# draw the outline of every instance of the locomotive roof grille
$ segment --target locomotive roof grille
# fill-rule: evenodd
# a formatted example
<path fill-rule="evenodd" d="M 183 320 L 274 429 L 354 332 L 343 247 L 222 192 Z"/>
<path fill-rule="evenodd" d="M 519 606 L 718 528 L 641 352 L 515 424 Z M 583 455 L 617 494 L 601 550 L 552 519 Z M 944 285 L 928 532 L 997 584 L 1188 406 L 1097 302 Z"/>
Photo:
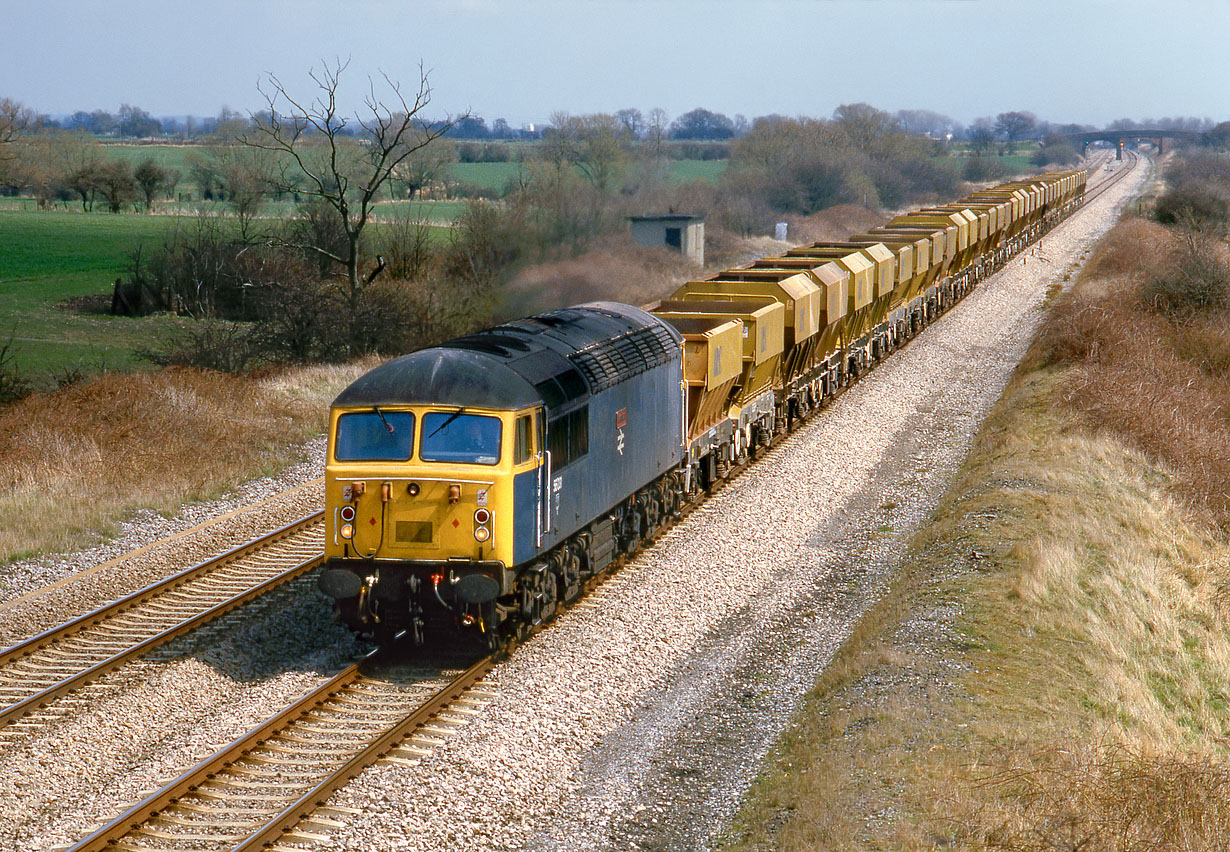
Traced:
<path fill-rule="evenodd" d="M 681 336 L 672 328 L 641 309 L 616 303 L 596 302 L 517 320 L 396 358 L 364 374 L 336 397 L 335 406 L 430 404 L 470 407 L 519 408 L 544 403 L 553 417 L 585 404 L 590 395 L 682 356 Z"/>
<path fill-rule="evenodd" d="M 568 357 L 584 375 L 590 386 L 591 392 L 599 392 L 627 379 L 670 361 L 678 345 L 663 325 L 656 325 L 648 327 L 636 329 L 618 337 L 598 342 Z"/>

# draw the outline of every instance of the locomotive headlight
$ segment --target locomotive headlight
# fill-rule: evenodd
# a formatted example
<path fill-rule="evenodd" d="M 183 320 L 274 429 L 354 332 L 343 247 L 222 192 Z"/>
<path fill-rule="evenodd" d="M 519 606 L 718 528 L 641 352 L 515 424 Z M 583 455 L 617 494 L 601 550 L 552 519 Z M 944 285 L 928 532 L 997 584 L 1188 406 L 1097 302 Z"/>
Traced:
<path fill-rule="evenodd" d="M 348 540 L 353 538 L 355 531 L 354 523 L 344 523 L 340 528 L 339 533 L 342 538 Z"/>
<path fill-rule="evenodd" d="M 354 506 L 347 505 L 340 508 L 339 515 L 342 521 L 348 523 L 354 521 L 356 514 Z"/>
<path fill-rule="evenodd" d="M 410 482 L 407 487 L 407 493 L 412 497 L 416 497 L 420 492 L 420 486 L 414 482 Z"/>
<path fill-rule="evenodd" d="M 490 530 L 485 527 L 478 527 L 473 534 L 478 542 L 486 542 L 490 537 Z"/>
<path fill-rule="evenodd" d="M 474 514 L 475 523 L 479 525 L 485 525 L 490 521 L 491 515 L 489 511 L 485 508 L 478 508 Z"/>

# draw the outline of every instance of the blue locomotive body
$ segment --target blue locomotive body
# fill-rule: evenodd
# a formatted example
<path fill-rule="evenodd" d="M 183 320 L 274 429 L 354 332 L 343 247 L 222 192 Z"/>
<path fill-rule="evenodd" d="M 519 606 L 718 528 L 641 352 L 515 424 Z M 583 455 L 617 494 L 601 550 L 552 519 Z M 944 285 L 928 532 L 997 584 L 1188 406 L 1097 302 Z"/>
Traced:
<path fill-rule="evenodd" d="M 462 623 L 496 636 L 504 624 L 531 625 L 553 612 L 556 600 L 577 595 L 584 580 L 630 549 L 674 507 L 674 479 L 685 459 L 682 337 L 669 325 L 638 308 L 616 303 L 591 303 L 508 323 L 387 362 L 353 383 L 334 402 L 325 491 L 332 515 L 321 587 L 335 599 L 343 619 L 356 629 L 388 636 L 408 630 L 418 637 L 432 612 L 449 611 Z"/>

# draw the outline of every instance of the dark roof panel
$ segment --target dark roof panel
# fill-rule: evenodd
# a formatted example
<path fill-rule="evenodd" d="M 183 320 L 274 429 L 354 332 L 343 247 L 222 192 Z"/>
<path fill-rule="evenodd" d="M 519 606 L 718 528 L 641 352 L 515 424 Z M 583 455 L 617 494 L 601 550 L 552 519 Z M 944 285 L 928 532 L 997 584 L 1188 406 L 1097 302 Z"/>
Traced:
<path fill-rule="evenodd" d="M 510 322 L 392 360 L 362 376 L 340 394 L 333 404 L 351 406 L 431 403 L 475 407 L 516 408 L 545 404 L 554 414 L 584 402 L 588 396 L 681 355 L 680 335 L 672 328 L 641 309 L 617 303 L 600 302 L 582 305 Z"/>
<path fill-rule="evenodd" d="M 393 359 L 365 374 L 341 392 L 333 404 L 340 406 L 383 406 L 432 403 L 447 405 L 500 408 L 521 408 L 540 404 L 541 398 L 532 385 L 499 358 L 489 353 L 467 349 L 433 347 Z"/>

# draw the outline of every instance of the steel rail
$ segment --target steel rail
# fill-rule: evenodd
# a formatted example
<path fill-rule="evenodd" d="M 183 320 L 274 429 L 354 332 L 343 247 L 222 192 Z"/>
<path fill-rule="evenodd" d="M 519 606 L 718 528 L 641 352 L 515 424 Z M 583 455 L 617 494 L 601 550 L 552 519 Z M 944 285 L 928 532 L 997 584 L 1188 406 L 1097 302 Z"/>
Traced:
<path fill-rule="evenodd" d="M 200 563 L 97 609 L 0 651 L 0 684 L 4 681 L 5 669 L 36 659 L 41 652 L 52 652 L 63 640 L 87 637 L 92 630 L 105 631 L 119 615 L 139 615 L 141 606 L 162 600 L 167 593 L 187 591 L 193 582 L 209 577 L 218 571 L 308 530 L 321 522 L 324 512 L 316 512 L 208 560 Z M 67 674 L 50 685 L 20 700 L 0 708 L 0 728 L 163 644 L 252 600 L 316 567 L 324 559 L 321 551 L 304 560 L 296 558 L 290 567 L 212 605 L 153 633 L 113 653 L 107 648 L 95 652 L 96 660 L 84 663 L 52 663 L 47 668 L 62 667 Z"/>
<path fill-rule="evenodd" d="M 352 664 L 312 691 L 181 775 L 84 839 L 69 848 L 64 852 L 92 852 L 105 849 L 111 844 L 145 825 L 152 819 L 201 787 L 309 714 L 321 712 L 324 705 L 353 686 L 366 682 L 361 668 L 378 662 L 379 651 L 362 661 Z M 233 847 L 233 852 L 258 849 L 274 842 L 333 793 L 437 716 L 487 674 L 495 664 L 495 658 L 489 656 L 478 661 L 393 725 L 356 751 L 307 790 L 273 813 L 268 819 Z M 308 755 L 303 764 L 311 763 Z"/>
<path fill-rule="evenodd" d="M 433 695 L 428 701 L 349 760 L 329 777 L 323 780 L 242 842 L 232 848 L 232 852 L 248 852 L 259 849 L 275 841 L 351 779 L 399 744 L 416 729 L 424 725 L 459 698 L 495 666 L 495 657 L 488 657 L 481 660 Z"/>
<path fill-rule="evenodd" d="M 1113 177 L 1103 179 L 1087 189 L 1086 195 L 1082 205 L 1086 205 L 1099 197 L 1124 178 L 1139 165 L 1140 157 L 1133 151 L 1127 151 L 1132 163 L 1125 168 L 1115 169 Z"/>

